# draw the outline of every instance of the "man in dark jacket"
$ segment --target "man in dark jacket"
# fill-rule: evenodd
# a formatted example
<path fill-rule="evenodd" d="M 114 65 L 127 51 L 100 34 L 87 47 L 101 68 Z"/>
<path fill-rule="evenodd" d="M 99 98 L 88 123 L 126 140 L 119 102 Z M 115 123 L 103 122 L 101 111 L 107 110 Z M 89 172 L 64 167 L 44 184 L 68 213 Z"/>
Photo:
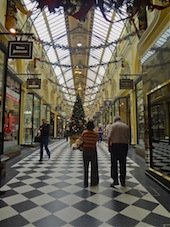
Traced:
<path fill-rule="evenodd" d="M 45 149 L 49 158 L 50 158 L 50 152 L 48 148 L 49 137 L 50 127 L 50 126 L 45 119 L 42 119 L 42 125 L 40 127 L 40 161 L 39 159 L 40 163 L 42 163 L 43 157 L 43 147 L 45 147 Z"/>
<path fill-rule="evenodd" d="M 114 186 L 119 184 L 118 175 L 118 163 L 119 161 L 120 173 L 120 182 L 122 186 L 125 186 L 126 172 L 126 159 L 128 151 L 128 147 L 130 135 L 130 131 L 129 126 L 122 122 L 120 117 L 118 115 L 116 118 L 115 116 L 114 122 L 111 127 L 108 137 L 108 142 L 109 150 L 111 154 L 111 176 L 113 180 L 113 182 L 111 185 L 111 187 L 115 187 Z"/>

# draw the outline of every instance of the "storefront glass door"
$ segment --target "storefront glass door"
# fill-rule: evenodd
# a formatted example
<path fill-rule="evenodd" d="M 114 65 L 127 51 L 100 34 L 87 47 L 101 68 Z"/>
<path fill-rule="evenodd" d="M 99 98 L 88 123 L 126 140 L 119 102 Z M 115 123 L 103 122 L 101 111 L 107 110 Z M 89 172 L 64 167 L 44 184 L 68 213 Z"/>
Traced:
<path fill-rule="evenodd" d="M 36 95 L 32 94 L 27 94 L 27 96 L 25 102 L 26 102 L 24 114 L 24 144 L 30 144 L 34 143 L 34 139 L 40 126 L 40 100 Z"/>

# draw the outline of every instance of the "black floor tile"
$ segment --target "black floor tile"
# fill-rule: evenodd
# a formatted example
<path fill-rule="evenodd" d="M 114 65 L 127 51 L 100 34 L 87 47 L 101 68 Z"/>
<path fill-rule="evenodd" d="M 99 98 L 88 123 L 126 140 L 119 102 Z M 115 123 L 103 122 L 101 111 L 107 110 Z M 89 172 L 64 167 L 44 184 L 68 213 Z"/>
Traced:
<path fill-rule="evenodd" d="M 53 215 L 49 215 L 49 216 L 42 219 L 33 223 L 35 226 L 40 227 L 58 227 L 66 225 L 66 222 L 65 222 L 57 217 Z"/>
<path fill-rule="evenodd" d="M 55 212 L 63 209 L 65 208 L 69 206 L 68 205 L 64 203 L 60 202 L 62 201 L 56 200 L 54 201 L 53 201 L 42 206 L 44 208 L 52 213 L 56 213 Z"/>
<path fill-rule="evenodd" d="M 1 221 L 0 223 L 0 227 L 21 227 L 25 225 L 29 224 L 29 222 L 21 216 L 20 215 L 16 215 L 16 216 L 11 217 L 7 219 Z"/>
<path fill-rule="evenodd" d="M 43 193 L 37 190 L 33 190 L 25 193 L 23 193 L 24 196 L 30 199 L 34 197 L 36 197 L 43 194 Z"/>
<path fill-rule="evenodd" d="M 141 199 L 139 200 L 132 205 L 139 207 L 140 207 L 144 209 L 150 210 L 151 211 L 156 207 L 158 206 L 158 203 L 153 202 Z"/>
<path fill-rule="evenodd" d="M 119 212 L 126 208 L 127 206 L 128 208 L 128 204 L 123 203 L 115 200 L 112 200 L 108 202 L 104 204 L 103 205 L 103 206 L 112 210 Z"/>
<path fill-rule="evenodd" d="M 33 208 L 37 206 L 36 204 L 31 201 L 23 201 L 25 202 L 18 203 L 14 205 L 12 205 L 12 208 L 19 212 L 20 213 Z"/>
<path fill-rule="evenodd" d="M 84 212 L 88 212 L 93 209 L 97 207 L 97 205 L 89 201 L 85 200 L 82 201 L 77 203 L 73 205 L 73 207 Z"/>
<path fill-rule="evenodd" d="M 85 214 L 86 215 L 84 215 L 77 219 L 71 222 L 70 224 L 75 227 L 97 227 L 101 225 L 102 223 L 102 222 L 90 216 Z"/>
<path fill-rule="evenodd" d="M 125 216 L 121 214 L 117 214 L 117 215 L 113 217 L 113 218 L 106 222 L 107 223 L 113 226 L 118 227 L 135 227 L 137 224 L 139 222 L 129 217 Z"/>
<path fill-rule="evenodd" d="M 150 213 L 143 221 L 150 224 L 154 226 L 162 227 L 162 226 L 164 227 L 165 225 L 165 227 L 169 225 L 170 227 L 170 216 L 169 214 L 169 218 L 165 217 L 164 216 L 153 213 Z"/>

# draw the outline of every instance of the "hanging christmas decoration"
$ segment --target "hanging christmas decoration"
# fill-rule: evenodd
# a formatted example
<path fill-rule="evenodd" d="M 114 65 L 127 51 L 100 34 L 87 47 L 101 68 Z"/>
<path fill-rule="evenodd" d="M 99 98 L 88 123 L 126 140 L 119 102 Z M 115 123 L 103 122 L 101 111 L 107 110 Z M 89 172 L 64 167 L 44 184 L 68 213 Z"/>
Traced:
<path fill-rule="evenodd" d="M 43 59 L 38 58 L 34 58 L 34 68 L 36 68 L 36 62 L 39 61 L 39 62 L 48 64 L 54 66 L 69 68 L 76 68 L 78 65 L 79 69 L 85 69 L 96 68 L 98 66 L 103 66 L 111 64 L 120 62 L 121 60 L 122 59 L 106 62 L 100 63 L 92 65 L 85 65 L 83 64 L 79 65 L 65 64 L 61 64 L 57 62 L 53 63 L 55 62 L 50 62 Z"/>
<path fill-rule="evenodd" d="M 51 13 L 55 13 L 60 12 L 62 7 L 63 9 L 65 14 L 69 15 L 67 16 L 72 16 L 77 19 L 81 21 L 83 21 L 86 19 L 87 15 L 90 10 L 95 8 L 99 8 L 103 16 L 107 21 L 112 22 L 110 18 L 107 17 L 107 13 L 113 11 L 118 12 L 123 15 L 124 13 L 122 9 L 126 5 L 127 17 L 132 18 L 134 15 L 138 13 L 141 7 L 147 7 L 151 10 L 156 9 L 161 10 L 166 8 L 170 6 L 170 1 L 168 0 L 109 0 L 63 0 L 33 0 L 31 1 L 36 2 L 38 3 L 37 8 L 41 9 L 42 11 L 45 7 L 49 7 L 48 8 Z"/>

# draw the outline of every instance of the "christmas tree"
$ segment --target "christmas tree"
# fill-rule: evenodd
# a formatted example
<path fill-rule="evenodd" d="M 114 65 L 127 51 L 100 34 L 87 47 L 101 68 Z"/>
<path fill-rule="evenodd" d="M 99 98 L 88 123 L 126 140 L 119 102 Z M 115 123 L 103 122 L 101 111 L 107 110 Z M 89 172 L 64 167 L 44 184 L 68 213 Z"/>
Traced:
<path fill-rule="evenodd" d="M 83 107 L 81 99 L 79 95 L 77 95 L 76 100 L 73 107 L 72 117 L 71 117 L 69 125 L 69 133 L 70 137 L 72 135 L 83 133 L 82 132 L 85 128 L 85 116 Z"/>

